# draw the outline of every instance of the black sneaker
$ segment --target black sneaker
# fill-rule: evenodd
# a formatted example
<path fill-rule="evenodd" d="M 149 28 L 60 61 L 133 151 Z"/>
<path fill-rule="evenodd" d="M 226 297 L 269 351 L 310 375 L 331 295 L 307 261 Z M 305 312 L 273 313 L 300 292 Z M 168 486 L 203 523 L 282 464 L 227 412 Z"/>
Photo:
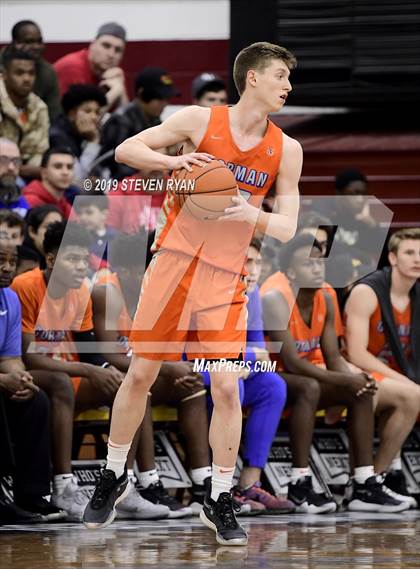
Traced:
<path fill-rule="evenodd" d="M 42 497 L 37 497 L 35 498 L 30 498 L 20 499 L 16 501 L 17 505 L 22 509 L 28 512 L 35 514 L 39 514 L 42 518 L 43 522 L 55 521 L 63 519 L 67 517 L 67 513 L 63 510 L 59 509 L 46 499 Z"/>
<path fill-rule="evenodd" d="M 289 483 L 288 490 L 288 498 L 295 506 L 295 513 L 303 513 L 318 514 L 335 512 L 337 508 L 337 504 L 332 497 L 324 493 L 316 493 L 313 488 L 311 476 L 306 476 L 299 479 L 294 483 Z"/>
<path fill-rule="evenodd" d="M 0 525 L 10 525 L 25 524 L 42 523 L 43 519 L 41 515 L 26 511 L 21 508 L 14 503 L 9 501 L 4 500 L 0 500 Z"/>
<path fill-rule="evenodd" d="M 248 541 L 248 537 L 246 532 L 242 526 L 236 521 L 235 512 L 239 511 L 240 507 L 234 501 L 230 492 L 224 492 L 219 495 L 217 502 L 211 499 L 209 492 L 205 498 L 203 508 L 200 513 L 200 520 L 208 527 L 216 532 L 216 540 L 219 544 L 223 545 L 240 546 L 247 545 Z"/>
<path fill-rule="evenodd" d="M 175 497 L 168 494 L 161 481 L 159 480 L 158 482 L 150 484 L 147 488 L 139 487 L 138 489 L 143 498 L 155 504 L 159 504 L 167 506 L 170 510 L 169 519 L 182 518 L 194 515 L 191 507 L 182 505 Z"/>
<path fill-rule="evenodd" d="M 194 515 L 198 516 L 202 510 L 206 494 L 210 491 L 211 485 L 211 475 L 204 480 L 204 484 L 202 485 L 193 484 L 191 491 L 191 497 L 189 502 L 189 506 L 192 510 Z"/>
<path fill-rule="evenodd" d="M 392 470 L 387 473 L 384 481 L 384 485 L 394 493 L 396 499 L 403 501 L 408 501 L 410 508 L 418 508 L 417 500 L 409 493 L 406 483 L 406 479 L 402 470 Z"/>
<path fill-rule="evenodd" d="M 383 485 L 383 477 L 378 475 L 369 477 L 362 485 L 353 480 L 353 488 L 352 495 L 348 503 L 347 507 L 349 511 L 379 512 L 390 513 L 402 512 L 410 507 L 406 502 L 396 499 L 395 495 Z"/>
<path fill-rule="evenodd" d="M 127 472 L 126 469 L 121 477 L 117 479 L 115 474 L 112 470 L 104 469 L 101 474 L 101 477 L 97 484 L 93 495 L 86 507 L 83 516 L 83 522 L 86 527 L 90 529 L 101 528 L 105 527 L 112 523 L 116 515 L 115 506 L 126 497 L 129 491 Z"/>

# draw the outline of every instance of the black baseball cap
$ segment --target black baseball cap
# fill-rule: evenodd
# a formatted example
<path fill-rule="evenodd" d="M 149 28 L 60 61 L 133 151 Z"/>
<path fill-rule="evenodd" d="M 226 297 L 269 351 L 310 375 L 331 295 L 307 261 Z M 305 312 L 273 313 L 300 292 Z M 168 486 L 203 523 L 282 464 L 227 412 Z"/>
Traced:
<path fill-rule="evenodd" d="M 179 96 L 181 93 L 176 88 L 170 75 L 164 69 L 156 67 L 145 67 L 136 77 L 134 85 L 136 93 L 140 87 L 149 93 L 156 94 L 156 98 L 164 99 L 168 99 L 172 97 Z"/>
<path fill-rule="evenodd" d="M 199 99 L 202 94 L 205 88 L 209 87 L 210 88 L 205 90 L 222 91 L 220 90 L 226 89 L 226 85 L 222 78 L 214 73 L 205 72 L 194 78 L 192 85 L 192 98 L 195 98 Z"/>

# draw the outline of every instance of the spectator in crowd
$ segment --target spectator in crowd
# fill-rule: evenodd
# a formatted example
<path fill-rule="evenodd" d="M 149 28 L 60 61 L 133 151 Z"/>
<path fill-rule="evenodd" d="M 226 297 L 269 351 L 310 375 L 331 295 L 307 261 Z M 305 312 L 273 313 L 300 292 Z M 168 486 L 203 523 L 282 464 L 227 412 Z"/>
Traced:
<path fill-rule="evenodd" d="M 18 248 L 18 262 L 16 272 L 16 276 L 34 269 L 40 267 L 40 262 L 39 255 L 27 246 L 23 245 Z"/>
<path fill-rule="evenodd" d="M 107 221 L 107 225 L 117 231 L 132 234 L 138 233 L 141 228 L 152 231 L 155 230 L 162 206 L 166 193 L 164 184 L 167 177 L 162 171 L 152 171 L 142 170 L 123 180 L 119 184 L 116 190 L 108 193 L 108 199 L 109 211 Z M 144 189 L 150 181 L 156 181 L 156 184 L 163 183 L 162 187 L 162 191 L 159 190 L 147 192 Z"/>
<path fill-rule="evenodd" d="M 359 370 L 355 373 L 340 354 L 335 327 L 335 312 L 331 296 L 322 289 L 325 276 L 321 248 L 311 235 L 299 235 L 283 248 L 282 257 L 283 269 L 289 280 L 289 288 L 266 290 L 263 299 L 265 328 L 271 341 L 282 346 L 280 354 L 273 354 L 288 386 L 288 395 L 291 412 L 289 424 L 293 465 L 288 497 L 296 504 L 297 512 L 319 513 L 335 511 L 336 505 L 332 497 L 314 492 L 308 466 L 309 453 L 314 427 L 316 410 L 344 404 L 348 410 L 347 422 L 354 463 L 354 475 L 353 490 L 347 508 L 356 511 L 399 512 L 408 509 L 409 505 L 403 497 L 389 492 L 373 465 L 373 443 L 374 423 L 373 400 L 377 387 L 374 379 Z"/>
<path fill-rule="evenodd" d="M 350 361 L 375 377 L 389 404 L 394 410 L 388 422 L 380 425 L 381 440 L 388 440 L 388 446 L 395 443 L 400 447 L 408 435 L 420 410 L 420 354 L 419 350 L 420 326 L 420 228 L 408 228 L 399 230 L 391 236 L 388 246 L 390 266 L 376 272 L 358 282 L 351 291 L 345 306 L 346 328 L 346 345 Z M 399 494 L 408 495 L 400 459 L 391 455 L 392 461 L 386 479 L 386 484 Z M 389 458 L 380 454 L 379 458 L 383 472 L 389 465 Z"/>
<path fill-rule="evenodd" d="M 322 215 L 315 211 L 309 211 L 299 215 L 297 231 L 301 234 L 310 234 L 316 239 L 321 248 L 324 257 L 328 256 L 334 235 L 334 229 L 331 220 L 327 217 Z"/>
<path fill-rule="evenodd" d="M 47 150 L 42 159 L 41 166 L 41 180 L 34 180 L 27 185 L 23 190 L 23 195 L 31 208 L 47 204 L 51 204 L 57 207 L 61 212 L 65 219 L 69 219 L 72 207 L 65 197 L 65 193 L 70 187 L 72 183 L 74 172 L 75 157 L 71 149 L 67 147 L 52 147 Z"/>
<path fill-rule="evenodd" d="M 102 266 L 107 266 L 107 262 L 109 247 L 109 243 L 117 236 L 117 232 L 113 229 L 107 226 L 106 222 L 108 214 L 108 205 L 109 199 L 107 195 L 103 194 L 89 194 L 80 196 L 76 199 L 74 208 L 78 216 L 79 223 L 87 229 L 91 237 L 91 245 L 89 250 L 91 255 L 90 265 L 93 270 L 97 270 Z M 105 265 L 101 264 L 104 260 Z"/>
<path fill-rule="evenodd" d="M 0 209 L 0 239 L 12 245 L 17 246 L 22 245 L 24 237 L 25 225 L 24 220 L 16 213 L 7 209 Z"/>
<path fill-rule="evenodd" d="M 50 121 L 51 123 L 61 112 L 61 106 L 57 75 L 52 65 L 43 58 L 43 54 L 45 47 L 39 26 L 34 22 L 30 20 L 21 20 L 14 25 L 11 32 L 12 38 L 12 44 L 16 49 L 29 52 L 34 57 L 35 61 L 36 78 L 33 90 L 46 104 L 48 108 Z M 0 55 L 0 60 L 2 60 L 3 50 Z"/>
<path fill-rule="evenodd" d="M 208 423 L 204 388 L 201 378 L 192 372 L 192 365 L 187 362 L 164 362 L 155 385 L 151 389 L 151 401 L 152 405 L 169 404 L 177 407 L 181 431 L 185 437 L 187 446 L 191 477 L 194 485 L 192 491 L 191 508 L 184 508 L 166 493 L 156 471 L 153 438 L 153 429 L 148 412 L 142 425 L 137 460 L 140 472 L 140 481 L 143 496 L 152 502 L 167 505 L 170 510 L 169 518 L 186 516 L 197 510 L 204 497 L 205 491 L 205 481 L 209 482 L 211 476 L 210 451 L 207 440 L 208 436 Z M 125 373 L 130 364 L 130 351 L 128 345 L 128 337 L 137 304 L 145 266 L 147 242 L 147 233 L 143 231 L 136 235 L 118 237 L 111 247 L 111 263 L 114 273 L 104 275 L 96 281 L 92 294 L 95 332 L 99 340 L 115 346 L 105 358 Z M 128 468 L 132 468 L 134 456 L 129 454 Z"/>
<path fill-rule="evenodd" d="M 252 370 L 244 379 L 240 379 L 240 393 L 242 406 L 249 410 L 245 425 L 243 458 L 244 464 L 237 486 L 234 490 L 235 499 L 244 504 L 249 504 L 252 510 L 259 513 L 276 514 L 294 512 L 294 504 L 283 498 L 272 495 L 261 487 L 261 473 L 266 464 L 272 443 L 274 439 L 286 401 L 286 383 L 277 373 L 255 370 L 255 363 L 270 361 L 263 334 L 262 307 L 258 284 L 262 263 L 260 239 L 253 238 L 247 253 L 246 265 L 247 277 L 248 314 L 247 323 L 247 348 L 244 360 L 252 364 Z M 205 386 L 210 387 L 210 372 L 203 372 Z"/>
<path fill-rule="evenodd" d="M 161 115 L 171 98 L 179 95 L 171 77 L 163 68 L 147 67 L 138 73 L 134 84 L 135 98 L 127 105 L 117 110 L 104 125 L 103 130 L 101 153 L 103 157 L 103 165 L 108 168 L 112 177 L 119 179 L 135 174 L 136 170 L 115 161 L 114 156 L 114 151 L 117 146 L 126 139 L 146 129 L 161 124 Z"/>
<path fill-rule="evenodd" d="M 45 234 L 43 248 L 45 252 L 47 267 L 45 271 L 37 269 L 21 274 L 13 280 L 12 287 L 18 296 L 22 307 L 22 322 L 24 361 L 30 369 L 50 371 L 59 376 L 63 395 L 63 403 L 51 407 L 57 411 L 54 433 L 53 446 L 55 459 L 52 503 L 67 512 L 69 519 L 80 520 L 88 499 L 79 488 L 76 479 L 71 473 L 71 453 L 73 414 L 103 405 L 111 405 L 116 392 L 123 378 L 122 374 L 92 349 L 92 353 L 78 352 L 74 342 L 91 343 L 95 341 L 92 318 L 92 309 L 89 290 L 85 282 L 88 260 L 89 234 L 79 226 L 71 224 L 66 228 L 66 222 L 57 222 L 49 226 Z M 31 343 L 36 343 L 35 353 L 26 351 Z M 46 391 L 53 388 L 50 381 L 42 386 Z"/>
<path fill-rule="evenodd" d="M 99 28 L 95 40 L 91 42 L 88 48 L 67 54 L 55 62 L 54 67 L 57 72 L 61 95 L 65 94 L 73 84 L 85 84 L 97 86 L 105 93 L 107 109 L 111 109 L 127 103 L 128 99 L 126 91 L 124 71 L 119 67 L 125 50 L 126 32 L 124 28 L 116 23 L 112 22 L 103 25 Z"/>
<path fill-rule="evenodd" d="M 9 429 L 16 464 L 13 470 L 13 489 L 15 506 L 3 503 L 0 507 L 0 521 L 3 516 L 6 523 L 56 520 L 64 517 L 64 513 L 42 497 L 50 493 L 50 469 L 49 408 L 47 396 L 34 383 L 35 372 L 29 373 L 25 368 L 21 358 L 21 342 L 22 334 L 21 311 L 18 297 L 9 287 L 16 270 L 17 258 L 17 250 L 15 244 L 0 242 L 0 417 L 1 421 L 7 420 L 8 430 L 3 423 L 0 430 L 1 466 L 0 474 L 5 474 L 4 469 L 7 462 L 5 446 L 9 442 L 6 438 Z"/>
<path fill-rule="evenodd" d="M 348 169 L 337 174 L 335 184 L 338 198 L 334 218 L 334 224 L 338 225 L 335 237 L 341 246 L 342 251 L 351 255 L 358 263 L 371 264 L 373 270 L 377 267 L 372 265 L 372 259 L 377 252 L 378 244 L 382 244 L 382 234 L 385 238 L 384 230 L 381 230 L 377 222 L 372 215 L 367 198 L 368 194 L 367 177 L 357 169 Z"/>
<path fill-rule="evenodd" d="M 62 99 L 64 115 L 59 118 L 50 129 L 50 147 L 69 147 L 76 158 L 74 166 L 74 179 L 77 184 L 82 184 L 83 179 L 90 174 L 92 166 L 100 151 L 100 144 L 101 132 L 100 128 L 101 110 L 106 104 L 106 98 L 101 89 L 92 85 L 75 84 L 71 86 Z"/>
<path fill-rule="evenodd" d="M 8 209 L 18 214 L 24 219 L 30 206 L 22 195 L 17 182 L 20 167 L 22 163 L 19 148 L 16 143 L 6 138 L 0 137 L 0 209 Z"/>
<path fill-rule="evenodd" d="M 226 85 L 220 76 L 208 72 L 204 72 L 195 78 L 192 83 L 192 98 L 193 104 L 205 107 L 211 107 L 217 105 L 226 105 L 228 101 Z"/>
<path fill-rule="evenodd" d="M 34 208 L 30 210 L 26 220 L 26 230 L 24 244 L 27 248 L 34 252 L 38 259 L 42 269 L 46 269 L 45 256 L 43 248 L 43 242 L 46 230 L 52 223 L 62 221 L 63 219 L 63 215 L 59 209 L 53 205 L 42 205 Z"/>
<path fill-rule="evenodd" d="M 63 221 L 63 216 L 60 210 L 55 205 L 42 205 L 34 208 L 30 210 L 26 220 L 26 227 L 24 243 L 23 244 L 37 256 L 41 270 L 46 268 L 45 255 L 43 249 L 43 242 L 46 231 L 50 225 L 56 222 Z"/>
<path fill-rule="evenodd" d="M 12 44 L 3 51 L 3 77 L 0 81 L 0 137 L 5 137 L 14 142 L 19 146 L 22 162 L 20 169 L 20 175 L 25 178 L 31 178 L 38 177 L 42 156 L 48 146 L 48 137 L 49 121 L 47 105 L 33 91 L 35 80 L 35 58 L 30 52 L 16 49 Z"/>

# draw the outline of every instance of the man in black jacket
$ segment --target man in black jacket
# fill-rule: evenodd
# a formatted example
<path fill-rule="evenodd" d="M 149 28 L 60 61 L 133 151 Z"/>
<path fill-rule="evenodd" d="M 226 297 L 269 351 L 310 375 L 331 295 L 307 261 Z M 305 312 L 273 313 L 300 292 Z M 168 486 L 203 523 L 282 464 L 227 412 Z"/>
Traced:
<path fill-rule="evenodd" d="M 135 174 L 135 170 L 123 164 L 114 161 L 114 151 L 117 146 L 126 139 L 146 129 L 161 124 L 160 116 L 167 105 L 169 98 L 180 95 L 173 83 L 172 79 L 163 68 L 147 67 L 140 72 L 135 79 L 134 88 L 136 96 L 130 103 L 113 114 L 103 127 L 101 156 L 103 160 L 101 167 L 109 168 L 111 176 L 120 179 Z"/>

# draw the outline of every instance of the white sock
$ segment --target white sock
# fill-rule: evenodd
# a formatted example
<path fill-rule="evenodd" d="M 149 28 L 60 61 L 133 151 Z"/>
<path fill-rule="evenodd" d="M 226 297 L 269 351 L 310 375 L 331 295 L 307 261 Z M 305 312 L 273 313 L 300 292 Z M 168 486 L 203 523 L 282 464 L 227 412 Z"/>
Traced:
<path fill-rule="evenodd" d="M 393 459 L 389 468 L 390 472 L 392 470 L 402 470 L 402 464 L 401 457 L 399 457 Z"/>
<path fill-rule="evenodd" d="M 217 501 L 220 494 L 226 492 L 230 492 L 232 487 L 232 483 L 235 467 L 222 467 L 218 466 L 213 463 L 212 465 L 211 494 L 211 500 Z"/>
<path fill-rule="evenodd" d="M 147 471 L 141 472 L 140 471 L 138 479 L 140 484 L 143 488 L 147 488 L 150 484 L 154 484 L 158 482 L 159 481 L 159 477 L 156 469 L 155 469 Z"/>
<path fill-rule="evenodd" d="M 194 484 L 199 485 L 204 485 L 204 480 L 207 478 L 212 476 L 212 470 L 210 466 L 206 466 L 206 467 L 197 468 L 195 469 L 191 469 L 190 474 L 192 480 Z"/>
<path fill-rule="evenodd" d="M 127 444 L 121 445 L 114 443 L 108 438 L 108 451 L 106 469 L 112 470 L 114 472 L 117 479 L 123 475 L 127 456 L 131 446 L 131 442 Z"/>
<path fill-rule="evenodd" d="M 310 475 L 309 467 L 292 467 L 291 477 L 291 481 L 292 483 L 296 483 L 299 479 Z"/>
<path fill-rule="evenodd" d="M 375 475 L 374 468 L 372 465 L 371 466 L 355 467 L 354 472 L 354 478 L 358 484 L 364 484 L 368 478 L 369 478 Z"/>
<path fill-rule="evenodd" d="M 134 484 L 136 481 L 137 480 L 135 475 L 134 473 L 134 469 L 127 469 L 127 476 L 129 481 Z"/>
<path fill-rule="evenodd" d="M 70 479 L 72 479 L 73 475 L 72 473 L 68 473 L 64 474 L 54 475 L 53 480 L 53 484 L 54 492 L 60 495 L 62 494 Z"/>

